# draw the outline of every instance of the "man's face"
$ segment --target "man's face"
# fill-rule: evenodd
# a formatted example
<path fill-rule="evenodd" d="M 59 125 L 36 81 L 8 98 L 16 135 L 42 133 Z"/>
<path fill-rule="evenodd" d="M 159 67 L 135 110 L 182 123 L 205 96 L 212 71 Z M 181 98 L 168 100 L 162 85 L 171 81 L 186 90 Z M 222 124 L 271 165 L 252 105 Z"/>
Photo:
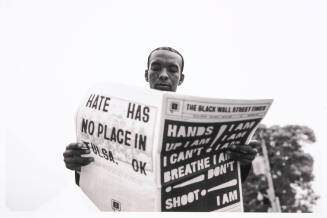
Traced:
<path fill-rule="evenodd" d="M 176 92 L 177 86 L 181 84 L 183 80 L 183 76 L 181 71 L 182 61 L 181 56 L 173 52 L 166 50 L 157 50 L 152 53 L 150 57 L 149 64 L 149 69 L 146 70 L 145 74 L 145 78 L 149 83 L 151 88 L 159 90 L 167 91 L 171 91 Z"/>

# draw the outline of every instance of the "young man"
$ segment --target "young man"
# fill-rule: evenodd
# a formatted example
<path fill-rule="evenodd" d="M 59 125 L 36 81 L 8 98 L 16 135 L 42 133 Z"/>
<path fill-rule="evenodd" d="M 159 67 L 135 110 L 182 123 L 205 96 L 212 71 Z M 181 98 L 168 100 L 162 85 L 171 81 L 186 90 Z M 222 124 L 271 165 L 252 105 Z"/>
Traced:
<path fill-rule="evenodd" d="M 175 92 L 178 86 L 182 84 L 184 80 L 183 67 L 184 69 L 184 60 L 182 55 L 174 49 L 169 47 L 159 47 L 151 52 L 148 58 L 147 69 L 145 71 L 145 80 L 150 84 L 150 88 L 165 91 L 170 91 Z M 75 170 L 75 179 L 77 186 L 79 183 L 79 172 L 82 166 L 85 166 L 94 161 L 93 157 L 81 157 L 82 154 L 89 154 L 90 150 L 84 145 L 80 143 L 71 143 L 66 148 L 65 152 L 63 153 L 65 165 L 68 169 Z M 245 180 L 251 168 L 251 164 L 256 154 L 256 150 L 252 148 L 252 145 L 248 145 L 236 146 L 234 145 L 229 147 L 230 158 L 241 162 L 241 172 L 242 182 Z"/>

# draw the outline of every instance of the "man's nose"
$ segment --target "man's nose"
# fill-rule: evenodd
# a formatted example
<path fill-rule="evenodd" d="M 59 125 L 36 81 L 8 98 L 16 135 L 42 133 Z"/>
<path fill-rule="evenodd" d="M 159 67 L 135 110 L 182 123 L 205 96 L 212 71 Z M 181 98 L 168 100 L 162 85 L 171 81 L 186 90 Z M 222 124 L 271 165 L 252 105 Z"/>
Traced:
<path fill-rule="evenodd" d="M 168 80 L 168 75 L 166 70 L 164 69 L 163 69 L 159 76 L 159 78 L 161 81 L 165 81 Z"/>

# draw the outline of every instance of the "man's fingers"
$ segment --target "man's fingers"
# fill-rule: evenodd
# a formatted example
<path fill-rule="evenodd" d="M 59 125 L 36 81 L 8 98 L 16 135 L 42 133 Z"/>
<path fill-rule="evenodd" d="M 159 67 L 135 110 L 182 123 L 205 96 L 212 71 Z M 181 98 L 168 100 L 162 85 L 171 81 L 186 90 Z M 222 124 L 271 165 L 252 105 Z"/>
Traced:
<path fill-rule="evenodd" d="M 247 164 L 251 164 L 252 162 L 253 161 L 249 159 L 245 159 L 241 158 L 234 154 L 235 155 L 231 155 L 231 159 L 236 160 L 234 161 L 239 161 L 240 163 Z"/>
<path fill-rule="evenodd" d="M 64 159 L 65 164 L 68 169 L 80 171 L 82 166 L 84 166 L 94 161 L 94 158 L 92 157 L 82 157 L 81 155 L 90 153 L 90 149 L 89 148 L 86 144 L 82 143 L 72 143 L 67 146 L 65 152 L 63 153 Z"/>
<path fill-rule="evenodd" d="M 67 147 L 66 145 L 66 150 L 70 150 L 79 149 L 78 143 L 70 143 Z"/>
<path fill-rule="evenodd" d="M 258 151 L 254 148 L 248 145 L 232 145 L 228 147 L 228 151 L 229 150 L 233 152 L 236 152 L 246 154 L 256 154 L 257 152 Z"/>
<path fill-rule="evenodd" d="M 88 146 L 86 144 L 82 143 L 70 143 L 66 148 L 66 150 L 77 150 L 88 149 Z"/>
<path fill-rule="evenodd" d="M 236 152 L 231 152 L 230 155 L 232 159 L 239 160 L 239 161 L 243 159 L 252 161 L 255 157 L 255 155 L 251 154 L 246 154 L 248 155 L 238 153 Z"/>
<path fill-rule="evenodd" d="M 228 152 L 230 153 L 230 157 L 231 159 L 239 161 L 245 163 L 251 163 L 253 159 L 254 159 L 256 155 L 252 154 L 243 154 L 236 152 Z"/>
<path fill-rule="evenodd" d="M 251 140 L 253 141 L 250 141 L 249 145 L 253 147 L 255 147 L 261 145 L 261 142 L 256 140 Z"/>
<path fill-rule="evenodd" d="M 252 147 L 248 145 L 243 145 L 245 146 L 240 146 L 240 149 L 239 150 L 235 150 L 240 152 L 242 153 L 249 154 L 255 154 L 257 153 L 257 149 Z"/>
<path fill-rule="evenodd" d="M 84 154 L 89 154 L 90 152 L 90 150 L 88 149 L 84 149 L 86 150 L 66 150 L 63 154 L 64 157 L 69 157 L 80 156 Z"/>

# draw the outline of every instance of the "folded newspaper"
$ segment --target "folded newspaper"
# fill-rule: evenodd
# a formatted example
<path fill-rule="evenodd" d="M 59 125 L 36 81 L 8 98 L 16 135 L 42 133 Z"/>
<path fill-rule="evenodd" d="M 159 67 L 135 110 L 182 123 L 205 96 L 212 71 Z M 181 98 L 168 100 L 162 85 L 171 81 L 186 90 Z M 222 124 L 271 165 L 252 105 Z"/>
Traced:
<path fill-rule="evenodd" d="M 76 127 L 77 141 L 85 143 L 91 150 L 90 156 L 94 157 L 95 161 L 82 168 L 80 176 L 80 188 L 99 209 L 105 211 L 243 211 L 239 162 L 230 159 L 225 149 L 232 144 L 241 146 L 249 142 L 256 128 L 270 107 L 272 100 L 239 100 L 219 99 L 185 96 L 174 93 L 137 88 L 124 85 L 108 84 L 95 86 L 84 98 L 76 114 Z"/>

